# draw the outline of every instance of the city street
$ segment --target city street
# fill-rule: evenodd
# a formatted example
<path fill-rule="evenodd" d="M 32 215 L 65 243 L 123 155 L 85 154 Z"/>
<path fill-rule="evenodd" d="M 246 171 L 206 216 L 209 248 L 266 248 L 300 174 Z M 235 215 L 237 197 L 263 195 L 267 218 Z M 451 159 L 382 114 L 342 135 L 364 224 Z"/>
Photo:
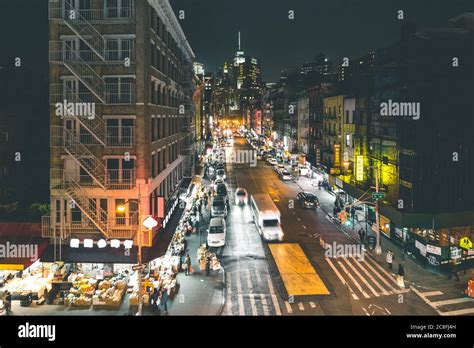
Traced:
<path fill-rule="evenodd" d="M 302 296 L 293 296 L 287 293 L 267 244 L 262 241 L 253 222 L 249 206 L 241 207 L 232 205 L 227 221 L 228 228 L 226 245 L 223 249 L 221 259 L 226 272 L 227 290 L 226 315 L 285 315 L 289 314 L 302 315 L 424 315 L 437 314 L 434 310 L 408 288 L 402 290 L 396 283 L 395 276 L 368 256 L 361 262 L 352 257 L 331 259 L 326 257 L 317 237 L 319 234 L 326 243 L 355 244 L 352 239 L 326 218 L 326 214 L 319 207 L 317 211 L 301 208 L 295 198 L 304 180 L 309 181 L 302 177 L 298 183 L 290 181 L 282 182 L 269 164 L 259 160 L 257 167 L 253 168 L 248 164 L 226 164 L 227 184 L 233 195 L 237 187 L 244 187 L 251 194 L 268 192 L 278 207 L 282 215 L 282 225 L 285 235 L 284 243 L 299 243 L 314 268 L 330 291 L 330 295 Z M 332 195 L 314 188 L 312 192 L 316 193 L 326 211 L 333 203 Z M 243 138 L 236 138 L 233 150 L 251 149 Z M 227 155 L 232 151 L 227 147 Z"/>

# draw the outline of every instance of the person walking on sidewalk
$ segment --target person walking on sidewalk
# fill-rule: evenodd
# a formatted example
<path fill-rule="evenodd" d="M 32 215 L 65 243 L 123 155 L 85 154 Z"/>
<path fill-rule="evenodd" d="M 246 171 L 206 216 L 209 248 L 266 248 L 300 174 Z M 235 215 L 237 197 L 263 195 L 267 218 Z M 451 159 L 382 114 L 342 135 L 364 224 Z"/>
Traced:
<path fill-rule="evenodd" d="M 161 304 L 163 305 L 164 313 L 164 314 L 168 314 L 168 309 L 167 305 L 168 301 L 171 291 L 169 287 L 167 288 L 165 288 L 162 294 L 161 299 Z"/>
<path fill-rule="evenodd" d="M 5 307 L 6 315 L 10 315 L 11 313 L 11 304 L 12 298 L 11 293 L 7 290 L 5 293 Z"/>
<path fill-rule="evenodd" d="M 449 281 L 452 277 L 454 275 L 456 279 L 456 281 L 460 281 L 457 268 L 456 260 L 452 260 L 450 263 L 450 268 L 448 278 Z"/>
<path fill-rule="evenodd" d="M 361 245 L 362 244 L 363 244 L 365 240 L 365 232 L 361 227 L 358 232 L 359 237 Z"/>
<path fill-rule="evenodd" d="M 386 261 L 388 265 L 388 267 L 391 271 L 393 269 L 393 265 L 394 255 L 392 251 L 390 250 L 388 250 L 386 256 Z"/>
<path fill-rule="evenodd" d="M 405 288 L 404 279 L 405 271 L 403 265 L 403 261 L 402 261 L 399 263 L 398 272 L 397 282 L 400 287 Z"/>
<path fill-rule="evenodd" d="M 190 258 L 189 254 L 187 254 L 185 260 L 185 274 L 186 276 L 190 275 L 192 266 L 191 262 L 191 258 Z"/>
<path fill-rule="evenodd" d="M 206 258 L 206 262 L 205 266 L 206 276 L 209 276 L 210 272 L 210 267 L 211 259 L 208 255 Z"/>

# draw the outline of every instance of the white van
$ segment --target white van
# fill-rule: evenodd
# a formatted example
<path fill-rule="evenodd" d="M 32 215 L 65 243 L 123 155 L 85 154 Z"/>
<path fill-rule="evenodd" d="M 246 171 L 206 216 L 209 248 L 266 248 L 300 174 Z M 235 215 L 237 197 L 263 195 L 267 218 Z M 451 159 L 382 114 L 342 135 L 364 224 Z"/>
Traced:
<path fill-rule="evenodd" d="M 226 224 L 224 218 L 212 218 L 210 221 L 208 231 L 207 239 L 207 243 L 209 247 L 220 247 L 225 245 L 226 235 Z"/>
<path fill-rule="evenodd" d="M 252 213 L 257 229 L 265 241 L 283 241 L 284 234 L 281 225 L 281 216 L 280 212 L 271 198 L 268 194 L 255 194 L 251 196 L 251 202 L 250 204 Z"/>

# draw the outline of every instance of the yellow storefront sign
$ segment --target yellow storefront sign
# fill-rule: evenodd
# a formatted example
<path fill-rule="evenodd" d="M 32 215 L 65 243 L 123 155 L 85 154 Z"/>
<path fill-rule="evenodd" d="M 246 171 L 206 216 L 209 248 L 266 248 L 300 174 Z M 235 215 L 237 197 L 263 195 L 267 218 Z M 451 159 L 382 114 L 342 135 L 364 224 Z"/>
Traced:
<path fill-rule="evenodd" d="M 360 155 L 356 156 L 356 180 L 359 181 L 363 181 L 364 179 L 364 156 Z"/>
<path fill-rule="evenodd" d="M 472 249 L 473 245 L 472 241 L 466 236 L 467 237 L 462 237 L 460 240 L 460 247 L 468 250 L 471 249 Z"/>
<path fill-rule="evenodd" d="M 339 144 L 334 144 L 334 150 L 333 148 L 334 154 L 334 167 L 340 167 L 341 165 L 341 149 Z"/>

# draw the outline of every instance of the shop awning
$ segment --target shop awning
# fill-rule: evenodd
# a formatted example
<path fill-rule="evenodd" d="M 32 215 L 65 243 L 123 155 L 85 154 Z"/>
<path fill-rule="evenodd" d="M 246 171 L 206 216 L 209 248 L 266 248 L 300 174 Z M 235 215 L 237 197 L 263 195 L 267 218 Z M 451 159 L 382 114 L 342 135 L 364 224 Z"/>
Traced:
<path fill-rule="evenodd" d="M 149 262 L 159 257 L 163 256 L 166 252 L 170 243 L 175 232 L 184 209 L 180 207 L 178 203 L 172 215 L 165 228 L 161 228 L 155 236 L 152 243 L 153 247 L 151 248 L 143 248 L 142 258 L 143 262 Z"/>
<path fill-rule="evenodd" d="M 27 268 L 43 255 L 49 244 L 48 240 L 41 237 L 41 224 L 37 223 L 28 223 L 4 222 L 0 224 L 0 270 L 23 270 Z"/>
<path fill-rule="evenodd" d="M 137 246 L 130 248 L 130 255 L 126 256 L 124 247 L 114 248 L 108 246 L 105 248 L 85 248 L 81 246 L 78 248 L 72 248 L 67 245 L 61 245 L 61 256 L 59 256 L 59 247 L 56 245 L 56 259 L 55 256 L 55 246 L 52 244 L 48 246 L 41 259 L 42 262 L 49 262 L 62 261 L 68 263 L 102 263 L 133 264 L 137 264 Z"/>

